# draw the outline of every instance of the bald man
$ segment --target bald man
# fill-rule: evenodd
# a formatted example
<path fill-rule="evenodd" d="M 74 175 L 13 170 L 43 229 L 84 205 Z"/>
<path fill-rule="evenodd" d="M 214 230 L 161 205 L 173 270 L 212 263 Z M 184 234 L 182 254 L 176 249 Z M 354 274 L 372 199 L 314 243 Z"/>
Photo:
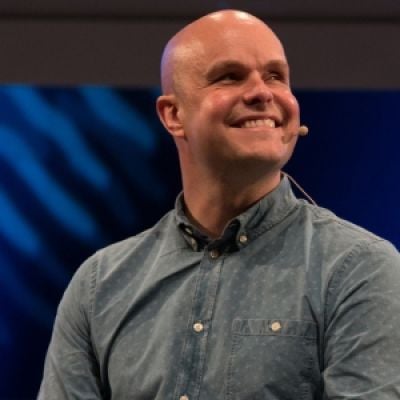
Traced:
<path fill-rule="evenodd" d="M 154 227 L 136 236 L 98 251 L 79 268 L 66 291 L 59 307 L 47 358 L 39 399 L 202 400 L 319 400 L 336 399 L 391 400 L 400 398 L 400 256 L 393 246 L 369 232 L 340 219 L 330 212 L 295 197 L 282 168 L 291 156 L 300 131 L 299 106 L 290 89 L 289 69 L 283 48 L 277 37 L 262 21 L 244 12 L 225 10 L 200 18 L 176 34 L 166 46 L 162 60 L 162 93 L 157 102 L 157 111 L 162 122 L 176 143 L 182 172 L 183 192 L 177 198 L 175 209 L 162 218 Z"/>

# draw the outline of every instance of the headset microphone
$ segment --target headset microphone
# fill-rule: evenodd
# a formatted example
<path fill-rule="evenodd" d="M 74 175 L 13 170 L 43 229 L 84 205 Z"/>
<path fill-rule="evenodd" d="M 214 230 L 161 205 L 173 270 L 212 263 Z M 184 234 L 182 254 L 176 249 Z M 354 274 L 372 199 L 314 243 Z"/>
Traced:
<path fill-rule="evenodd" d="M 302 125 L 298 128 L 297 132 L 292 134 L 288 137 L 283 136 L 282 139 L 283 143 L 284 143 L 288 144 L 294 137 L 299 136 L 305 136 L 308 134 L 309 130 L 307 126 L 306 125 Z"/>
<path fill-rule="evenodd" d="M 306 125 L 302 125 L 299 127 L 298 134 L 300 136 L 306 136 L 308 134 L 309 130 L 307 126 Z"/>

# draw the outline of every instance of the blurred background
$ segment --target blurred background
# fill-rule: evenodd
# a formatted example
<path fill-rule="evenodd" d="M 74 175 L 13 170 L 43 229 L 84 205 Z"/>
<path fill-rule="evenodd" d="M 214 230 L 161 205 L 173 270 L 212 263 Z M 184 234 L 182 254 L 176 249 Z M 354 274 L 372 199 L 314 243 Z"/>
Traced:
<path fill-rule="evenodd" d="M 295 154 L 286 169 L 321 206 L 388 239 L 400 249 L 400 163 L 399 159 L 400 137 L 400 60 L 398 46 L 400 38 L 400 2 L 387 0 L 355 2 L 291 0 L 203 1 L 196 4 L 175 0 L 168 2 L 115 0 L 111 2 L 38 0 L 33 3 L 3 0 L 0 6 L 0 156 L 0 400 L 34 399 L 40 383 L 44 359 L 58 302 L 73 273 L 86 258 L 99 248 L 137 233 L 153 224 L 172 206 L 181 186 L 175 146 L 156 118 L 154 103 L 160 92 L 158 74 L 161 51 L 168 38 L 188 22 L 205 13 L 223 8 L 237 8 L 251 12 L 268 22 L 283 40 L 292 70 L 292 84 L 301 106 L 303 122 L 310 127 L 310 134 L 300 140 Z"/>

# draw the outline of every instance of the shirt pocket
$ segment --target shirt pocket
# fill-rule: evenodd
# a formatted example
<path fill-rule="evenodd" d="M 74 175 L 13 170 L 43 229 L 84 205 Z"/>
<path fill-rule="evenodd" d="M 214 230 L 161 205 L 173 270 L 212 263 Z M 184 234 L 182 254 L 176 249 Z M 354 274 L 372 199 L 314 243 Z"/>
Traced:
<path fill-rule="evenodd" d="M 312 399 L 318 372 L 317 325 L 311 321 L 279 319 L 234 319 L 232 326 L 232 344 L 228 364 L 226 386 L 226 400 L 259 400 Z"/>

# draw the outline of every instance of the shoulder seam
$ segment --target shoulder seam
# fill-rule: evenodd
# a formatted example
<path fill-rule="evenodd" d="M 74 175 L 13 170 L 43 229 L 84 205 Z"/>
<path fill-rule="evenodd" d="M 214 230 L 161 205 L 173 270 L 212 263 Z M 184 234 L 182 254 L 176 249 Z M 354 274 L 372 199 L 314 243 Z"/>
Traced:
<path fill-rule="evenodd" d="M 89 321 L 93 320 L 92 319 L 94 303 L 94 299 L 97 282 L 97 269 L 99 252 L 96 252 L 93 257 L 93 261 L 91 267 L 90 273 L 89 292 L 89 308 L 88 306 Z"/>

